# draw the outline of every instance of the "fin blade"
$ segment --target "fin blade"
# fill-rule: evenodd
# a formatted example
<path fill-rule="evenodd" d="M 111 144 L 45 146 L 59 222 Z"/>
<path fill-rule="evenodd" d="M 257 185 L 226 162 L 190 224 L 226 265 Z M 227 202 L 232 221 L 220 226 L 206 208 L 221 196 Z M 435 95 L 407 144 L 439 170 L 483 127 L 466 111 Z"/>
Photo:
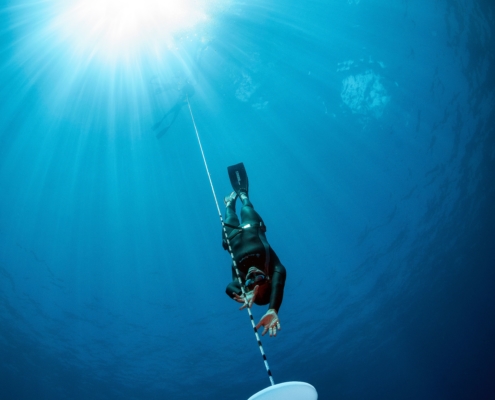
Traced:
<path fill-rule="evenodd" d="M 243 162 L 230 166 L 227 168 L 232 187 L 235 192 L 239 194 L 239 192 L 241 189 L 247 193 L 248 191 L 248 177 Z"/>

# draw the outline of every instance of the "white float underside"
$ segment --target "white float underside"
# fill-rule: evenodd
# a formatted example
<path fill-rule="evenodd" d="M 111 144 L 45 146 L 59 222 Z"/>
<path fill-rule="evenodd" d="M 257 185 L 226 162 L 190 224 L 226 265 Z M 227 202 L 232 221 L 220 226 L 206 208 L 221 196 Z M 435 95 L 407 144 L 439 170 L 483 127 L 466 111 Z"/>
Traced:
<path fill-rule="evenodd" d="M 302 382 L 286 382 L 272 386 L 271 386 L 251 396 L 248 400 L 317 400 L 318 397 L 316 389 L 310 384 Z"/>

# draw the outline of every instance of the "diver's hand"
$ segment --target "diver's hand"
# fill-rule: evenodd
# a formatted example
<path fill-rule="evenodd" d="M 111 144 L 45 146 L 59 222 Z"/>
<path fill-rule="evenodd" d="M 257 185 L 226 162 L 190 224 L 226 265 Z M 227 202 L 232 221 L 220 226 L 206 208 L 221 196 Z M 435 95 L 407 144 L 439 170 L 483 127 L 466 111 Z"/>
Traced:
<path fill-rule="evenodd" d="M 234 300 L 241 303 L 245 303 L 240 307 L 240 311 L 241 310 L 247 307 L 251 308 L 254 301 L 258 293 L 258 289 L 259 287 L 257 284 L 254 289 L 250 292 L 246 292 L 246 298 L 242 295 L 234 294 Z"/>
<path fill-rule="evenodd" d="M 265 315 L 262 318 L 256 327 L 256 330 L 262 326 L 264 327 L 264 332 L 263 330 L 262 335 L 264 335 L 269 331 L 270 336 L 277 336 L 277 329 L 281 331 L 281 327 L 278 316 L 275 309 L 269 309 Z"/>

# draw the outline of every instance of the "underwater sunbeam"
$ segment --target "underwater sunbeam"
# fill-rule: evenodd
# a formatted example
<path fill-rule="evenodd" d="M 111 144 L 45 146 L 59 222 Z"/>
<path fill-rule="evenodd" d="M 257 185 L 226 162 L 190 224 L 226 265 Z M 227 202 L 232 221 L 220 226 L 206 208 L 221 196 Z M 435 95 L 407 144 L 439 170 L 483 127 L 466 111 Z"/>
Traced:
<path fill-rule="evenodd" d="M 76 0 L 69 2 L 60 2 L 52 27 L 59 34 L 61 39 L 68 42 L 75 51 L 86 53 L 89 57 L 100 56 L 115 58 L 132 55 L 145 49 L 155 49 L 164 46 L 170 46 L 175 35 L 192 28 L 199 23 L 209 20 L 207 12 L 211 2 L 205 0 Z"/>

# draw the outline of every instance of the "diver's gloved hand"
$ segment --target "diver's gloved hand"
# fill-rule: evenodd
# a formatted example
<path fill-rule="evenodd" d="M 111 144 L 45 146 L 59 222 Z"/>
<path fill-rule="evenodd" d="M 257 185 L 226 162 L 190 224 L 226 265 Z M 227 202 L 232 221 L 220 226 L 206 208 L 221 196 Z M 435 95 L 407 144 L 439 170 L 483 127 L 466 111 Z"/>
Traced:
<path fill-rule="evenodd" d="M 276 336 L 277 330 L 281 330 L 281 327 L 278 316 L 275 309 L 269 309 L 265 315 L 262 318 L 256 327 L 256 330 L 262 326 L 265 327 L 261 335 L 265 335 L 269 331 L 270 336 Z"/>
<path fill-rule="evenodd" d="M 250 292 L 246 292 L 246 298 L 242 295 L 234 294 L 234 298 L 237 302 L 244 303 L 240 308 L 240 310 L 241 310 L 247 307 L 251 308 L 254 301 L 258 293 L 258 289 L 259 287 L 257 284 L 254 289 Z"/>

